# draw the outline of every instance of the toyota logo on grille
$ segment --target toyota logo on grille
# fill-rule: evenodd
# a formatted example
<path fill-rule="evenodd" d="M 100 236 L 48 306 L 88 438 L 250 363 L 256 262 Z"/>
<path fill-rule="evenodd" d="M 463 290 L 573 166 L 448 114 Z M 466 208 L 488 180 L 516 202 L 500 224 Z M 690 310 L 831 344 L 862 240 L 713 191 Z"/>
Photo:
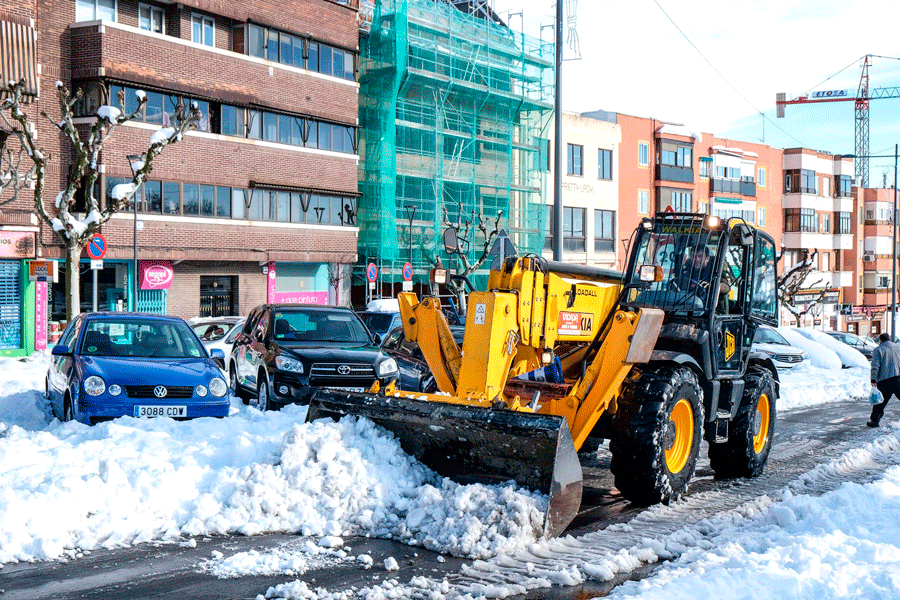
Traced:
<path fill-rule="evenodd" d="M 342 375 L 349 375 L 351 371 L 351 368 L 347 365 L 341 365 L 337 368 L 337 372 Z"/>
<path fill-rule="evenodd" d="M 166 387 L 161 385 L 158 385 L 154 387 L 154 395 L 159 398 L 163 398 L 167 395 L 167 391 Z"/>

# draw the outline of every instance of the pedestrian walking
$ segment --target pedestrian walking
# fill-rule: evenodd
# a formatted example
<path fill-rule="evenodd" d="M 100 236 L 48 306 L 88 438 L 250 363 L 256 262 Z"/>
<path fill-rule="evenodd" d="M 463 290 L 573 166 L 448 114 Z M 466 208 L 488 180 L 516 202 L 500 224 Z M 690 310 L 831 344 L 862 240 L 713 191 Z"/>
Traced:
<path fill-rule="evenodd" d="M 891 340 L 891 336 L 885 332 L 879 335 L 879 345 L 873 352 L 871 363 L 871 383 L 877 386 L 883 397 L 883 402 L 873 405 L 870 419 L 866 425 L 870 427 L 878 427 L 886 406 L 892 395 L 896 395 L 900 400 L 900 344 Z"/>

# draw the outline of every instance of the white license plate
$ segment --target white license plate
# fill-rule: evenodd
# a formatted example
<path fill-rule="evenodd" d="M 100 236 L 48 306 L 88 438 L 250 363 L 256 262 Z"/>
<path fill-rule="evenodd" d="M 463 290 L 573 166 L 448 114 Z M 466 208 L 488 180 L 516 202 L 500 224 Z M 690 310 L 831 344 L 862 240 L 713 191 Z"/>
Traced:
<path fill-rule="evenodd" d="M 134 406 L 134 417 L 139 418 L 170 417 L 186 417 L 186 406 L 169 406 L 147 405 Z"/>
<path fill-rule="evenodd" d="M 354 392 L 358 392 L 360 393 L 365 392 L 370 388 L 362 387 L 336 387 L 332 386 L 327 389 L 343 391 Z"/>

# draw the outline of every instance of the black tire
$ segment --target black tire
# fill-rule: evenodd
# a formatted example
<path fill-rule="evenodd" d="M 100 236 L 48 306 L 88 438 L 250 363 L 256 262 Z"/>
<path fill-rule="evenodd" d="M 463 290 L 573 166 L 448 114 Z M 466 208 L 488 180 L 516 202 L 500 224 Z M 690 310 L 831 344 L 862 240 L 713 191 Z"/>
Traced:
<path fill-rule="evenodd" d="M 616 486 L 625 498 L 635 504 L 644 506 L 678 499 L 687 488 L 695 470 L 702 435 L 703 413 L 702 392 L 696 374 L 687 367 L 659 367 L 633 371 L 623 386 L 614 418 L 609 447 L 612 456 L 611 467 Z"/>
<path fill-rule="evenodd" d="M 235 396 L 239 398 L 244 405 L 249 405 L 249 396 L 242 388 L 238 381 L 236 369 L 236 365 L 232 362 L 229 369 L 229 382 Z"/>
<path fill-rule="evenodd" d="M 73 405 L 68 395 L 64 398 L 63 411 L 63 422 L 74 421 L 74 410 Z"/>
<path fill-rule="evenodd" d="M 271 396 L 268 384 L 268 379 L 266 374 L 264 371 L 260 371 L 257 380 L 257 408 L 261 411 L 267 411 L 272 409 L 271 402 Z"/>
<path fill-rule="evenodd" d="M 729 438 L 727 442 L 710 444 L 709 454 L 710 464 L 717 478 L 756 477 L 762 474 L 771 448 L 776 416 L 776 397 L 774 381 L 770 371 L 763 369 L 749 369 L 744 377 L 745 385 L 744 392 L 736 415 L 729 426 Z"/>

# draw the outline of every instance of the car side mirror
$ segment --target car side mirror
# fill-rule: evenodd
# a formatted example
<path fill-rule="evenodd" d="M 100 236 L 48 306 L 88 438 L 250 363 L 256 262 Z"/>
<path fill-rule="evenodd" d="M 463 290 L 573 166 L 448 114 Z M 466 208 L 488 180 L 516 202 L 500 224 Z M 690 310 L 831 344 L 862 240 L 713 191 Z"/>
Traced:
<path fill-rule="evenodd" d="M 449 227 L 443 231 L 443 241 L 445 252 L 448 254 L 453 254 L 459 251 L 459 242 L 456 229 Z"/>
<path fill-rule="evenodd" d="M 73 356 L 68 345 L 60 345 L 58 344 L 52 348 L 51 353 L 54 356 Z"/>
<path fill-rule="evenodd" d="M 216 359 L 222 359 L 224 362 L 225 355 L 223 350 L 218 348 L 215 348 L 210 350 L 210 354 L 211 358 Z"/>
<path fill-rule="evenodd" d="M 376 333 L 372 333 L 376 345 L 380 345 L 382 341 L 380 334 Z"/>

